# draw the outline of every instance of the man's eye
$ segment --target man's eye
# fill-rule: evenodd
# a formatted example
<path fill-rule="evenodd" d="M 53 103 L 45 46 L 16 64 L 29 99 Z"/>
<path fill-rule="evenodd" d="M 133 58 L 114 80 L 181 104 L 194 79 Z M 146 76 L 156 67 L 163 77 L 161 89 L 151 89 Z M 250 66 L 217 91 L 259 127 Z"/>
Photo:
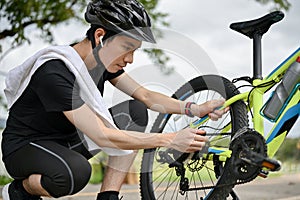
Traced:
<path fill-rule="evenodd" d="M 127 46 L 123 46 L 123 49 L 127 51 L 131 51 L 131 48 Z"/>

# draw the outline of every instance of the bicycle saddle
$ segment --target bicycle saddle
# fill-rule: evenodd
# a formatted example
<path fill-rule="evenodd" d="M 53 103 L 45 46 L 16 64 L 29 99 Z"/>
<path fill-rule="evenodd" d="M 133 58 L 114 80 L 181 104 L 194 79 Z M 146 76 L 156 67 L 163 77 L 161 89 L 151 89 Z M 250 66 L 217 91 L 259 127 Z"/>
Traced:
<path fill-rule="evenodd" d="M 283 19 L 284 15 L 284 13 L 280 11 L 274 11 L 264 16 L 254 20 L 232 23 L 230 26 L 231 29 L 243 34 L 247 36 L 252 39 L 253 38 L 255 34 L 261 35 L 261 36 L 268 31 L 271 25 L 278 22 Z"/>

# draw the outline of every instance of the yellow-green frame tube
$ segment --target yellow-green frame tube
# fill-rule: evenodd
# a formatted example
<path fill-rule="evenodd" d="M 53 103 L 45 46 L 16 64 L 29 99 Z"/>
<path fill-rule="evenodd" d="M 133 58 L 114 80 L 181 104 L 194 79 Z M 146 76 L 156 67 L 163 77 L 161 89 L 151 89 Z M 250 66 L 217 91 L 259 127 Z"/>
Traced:
<path fill-rule="evenodd" d="M 262 116 L 260 114 L 260 109 L 262 108 L 263 104 L 263 98 L 264 92 L 260 90 L 256 89 L 254 89 L 251 94 L 251 96 L 250 96 L 253 108 L 253 115 L 256 116 L 252 119 L 253 121 L 253 126 L 256 131 L 263 135 L 264 135 L 264 120 Z M 261 84 L 262 80 L 261 80 L 258 79 L 253 81 L 253 85 L 256 86 Z"/>

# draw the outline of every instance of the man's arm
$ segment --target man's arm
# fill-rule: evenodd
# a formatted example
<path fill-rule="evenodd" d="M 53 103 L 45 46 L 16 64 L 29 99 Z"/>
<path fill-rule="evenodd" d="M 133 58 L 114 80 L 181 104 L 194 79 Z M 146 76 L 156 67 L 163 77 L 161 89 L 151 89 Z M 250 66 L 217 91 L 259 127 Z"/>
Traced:
<path fill-rule="evenodd" d="M 134 98 L 143 102 L 146 106 L 152 110 L 162 113 L 177 114 L 185 114 L 185 110 L 186 102 L 175 99 L 167 96 L 163 94 L 146 89 L 130 77 L 127 73 L 123 73 L 123 74 L 110 81 L 113 85 L 130 96 Z M 209 101 L 199 105 L 193 104 L 191 106 L 191 113 L 196 116 L 201 117 L 207 114 L 214 120 L 220 118 L 224 113 L 228 111 L 228 108 L 221 110 L 215 110 L 224 104 L 224 99 L 220 99 L 216 100 Z"/>
<path fill-rule="evenodd" d="M 183 152 L 193 152 L 199 150 L 201 150 L 204 145 L 207 138 L 202 135 L 206 132 L 200 130 L 188 128 L 175 133 L 171 133 L 165 134 L 153 133 L 149 134 L 138 132 L 132 131 L 116 130 L 118 129 L 109 128 L 103 123 L 102 119 L 85 104 L 80 107 L 74 110 L 70 111 L 65 111 L 64 113 L 68 120 L 72 123 L 92 140 L 100 147 L 108 147 L 122 149 L 128 149 L 132 150 L 137 149 L 143 149 L 160 147 L 164 147 L 173 148 Z"/>

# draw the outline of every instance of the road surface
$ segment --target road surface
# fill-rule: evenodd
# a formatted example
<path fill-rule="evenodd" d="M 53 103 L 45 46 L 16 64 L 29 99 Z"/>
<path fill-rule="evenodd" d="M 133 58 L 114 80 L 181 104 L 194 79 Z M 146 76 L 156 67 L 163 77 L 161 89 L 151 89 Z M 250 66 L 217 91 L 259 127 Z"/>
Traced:
<path fill-rule="evenodd" d="M 300 200 L 300 173 L 298 174 L 292 174 L 284 175 L 276 177 L 270 177 L 266 179 L 258 178 L 250 183 L 236 186 L 235 190 L 241 200 Z M 96 193 L 101 185 L 89 185 L 76 195 L 62 198 L 58 198 L 61 200 L 96 200 Z M 123 196 L 123 200 L 140 200 L 138 185 L 124 185 L 122 189 L 121 194 Z M 51 200 L 47 198 L 43 198 L 46 200 Z"/>

